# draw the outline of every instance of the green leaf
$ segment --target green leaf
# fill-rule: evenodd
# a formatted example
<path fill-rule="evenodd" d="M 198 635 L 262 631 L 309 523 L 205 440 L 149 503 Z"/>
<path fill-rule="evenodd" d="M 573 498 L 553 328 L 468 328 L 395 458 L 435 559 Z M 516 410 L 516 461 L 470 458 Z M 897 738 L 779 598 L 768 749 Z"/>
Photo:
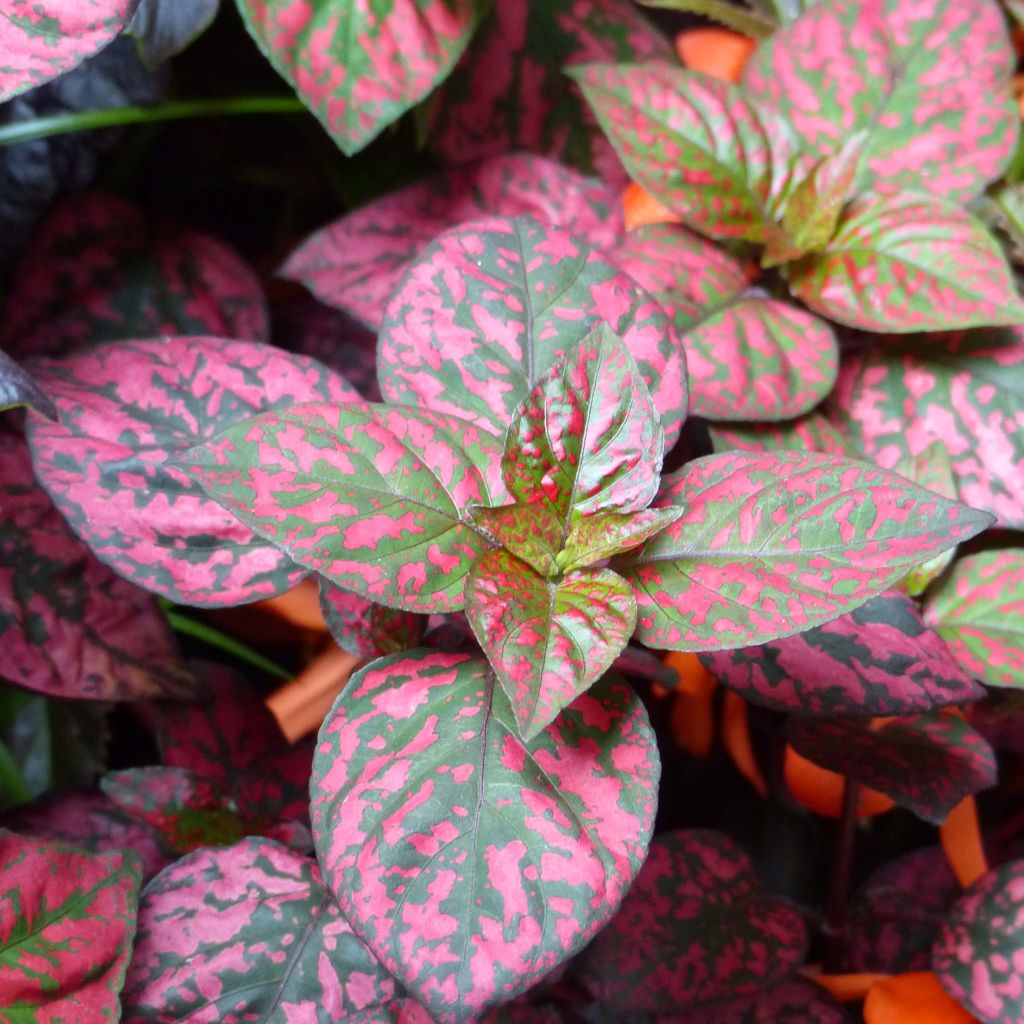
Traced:
<path fill-rule="evenodd" d="M 525 562 L 544 577 L 555 575 L 559 570 L 556 557 L 563 544 L 563 525 L 550 507 L 520 504 L 512 504 L 494 507 L 477 506 L 470 509 L 470 517 L 473 523 L 486 531 L 500 545 Z"/>
<path fill-rule="evenodd" d="M 657 508 L 623 514 L 615 512 L 604 513 L 578 520 L 573 525 L 556 560 L 559 569 L 564 572 L 594 564 L 612 556 L 635 548 L 676 520 L 682 513 L 682 509 L 670 508 Z"/>

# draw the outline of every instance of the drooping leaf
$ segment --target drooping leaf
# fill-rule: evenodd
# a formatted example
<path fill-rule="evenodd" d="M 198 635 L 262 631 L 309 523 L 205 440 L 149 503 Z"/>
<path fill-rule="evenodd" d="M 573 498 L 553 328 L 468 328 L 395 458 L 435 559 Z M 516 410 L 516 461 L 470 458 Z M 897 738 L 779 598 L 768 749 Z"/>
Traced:
<path fill-rule="evenodd" d="M 321 731 L 311 788 L 314 835 L 325 879 L 355 931 L 440 1022 L 467 1022 L 492 1003 L 509 1000 L 581 948 L 611 916 L 640 866 L 651 831 L 658 771 L 654 740 L 641 705 L 625 685 L 608 682 L 582 696 L 527 747 L 519 740 L 511 707 L 482 659 L 420 651 L 379 660 L 353 677 Z"/>
<path fill-rule="evenodd" d="M 211 24 L 218 12 L 220 0 L 140 0 L 126 31 L 134 38 L 144 62 L 148 67 L 155 67 L 181 52 Z"/>
<path fill-rule="evenodd" d="M 822 412 L 813 411 L 795 419 L 773 424 L 763 423 L 714 423 L 709 427 L 713 448 L 717 453 L 736 449 L 751 452 L 764 452 L 774 450 L 798 450 L 815 451 L 839 456 L 862 457 L 826 417 Z"/>
<path fill-rule="evenodd" d="M 320 604 L 325 623 L 334 639 L 342 649 L 356 655 L 369 658 L 392 653 L 419 645 L 424 633 L 425 621 L 423 617 L 414 613 L 388 608 L 368 600 L 358 594 L 334 586 L 321 576 L 320 583 Z"/>
<path fill-rule="evenodd" d="M 282 592 L 294 585 L 304 572 L 275 548 L 260 539 L 202 491 L 198 483 L 170 464 L 170 458 L 258 411 L 311 401 L 352 401 L 358 397 L 344 380 L 312 360 L 260 344 L 219 339 L 174 337 L 100 345 L 61 360 L 39 360 L 35 365 L 36 377 L 58 407 L 63 422 L 50 425 L 33 416 L 28 430 L 36 473 L 68 521 L 100 559 L 137 584 L 173 600 L 207 606 L 230 605 Z"/>
<path fill-rule="evenodd" d="M 4 352 L 0 349 L 0 412 L 17 407 L 31 407 L 47 418 L 56 419 L 57 413 L 52 403 L 38 386 L 29 374 Z"/>
<path fill-rule="evenodd" d="M 925 607 L 925 621 L 943 637 L 966 670 L 990 686 L 1024 687 L 1024 548 L 1007 548 L 983 552 L 961 558 L 928 596 Z"/>
<path fill-rule="evenodd" d="M 694 1008 L 683 1014 L 659 1014 L 656 1024 L 849 1024 L 849 1019 L 841 1004 L 818 985 L 810 981 L 793 978 L 749 997 L 717 1003 L 705 1008 Z"/>
<path fill-rule="evenodd" d="M 628 642 L 636 622 L 636 605 L 630 584 L 609 569 L 584 569 L 571 571 L 556 579 L 546 579 L 503 548 L 489 552 L 473 564 L 466 583 L 466 615 L 512 707 L 520 734 L 528 743 L 606 671 Z"/>
<path fill-rule="evenodd" d="M 514 216 L 526 213 L 546 225 L 567 230 L 600 250 L 610 246 L 622 230 L 621 206 L 609 188 L 553 161 L 529 154 L 517 153 L 450 169 L 387 195 L 356 210 L 312 235 L 286 260 L 280 274 L 305 284 L 322 302 L 349 312 L 374 328 L 380 325 L 386 304 L 406 268 L 438 234 L 460 223 L 486 216 Z"/>
<path fill-rule="evenodd" d="M 956 4 L 933 0 L 908 5 L 897 0 L 819 0 L 797 19 L 774 34 L 755 51 L 744 72 L 744 87 L 792 122 L 802 141 L 825 156 L 857 131 L 867 131 L 857 190 L 897 191 L 924 188 L 959 202 L 970 199 L 1001 174 L 1013 151 L 1019 118 L 1007 89 L 1014 62 L 1002 13 L 992 0 L 971 0 Z"/>
<path fill-rule="evenodd" d="M 726 453 L 696 460 L 665 479 L 658 504 L 684 508 L 683 515 L 639 550 L 618 559 L 618 571 L 635 585 L 638 604 L 638 637 L 652 647 L 682 650 L 719 650 L 764 642 L 828 622 L 888 588 L 916 564 L 990 526 L 992 517 L 929 493 L 873 465 L 821 454 L 782 451 L 762 454 Z"/>
<path fill-rule="evenodd" d="M 984 690 L 965 672 L 939 635 L 925 626 L 912 600 L 896 591 L 888 591 L 829 623 L 761 645 L 701 654 L 701 660 L 718 680 L 754 703 L 793 714 L 886 716 L 928 711 L 950 704 L 967 703 L 984 697 Z"/>
<path fill-rule="evenodd" d="M 11 1021 L 118 1021 L 118 996 L 124 980 L 135 929 L 140 872 L 138 860 L 132 852 L 89 853 L 73 847 L 0 831 L 0 990 L 3 994 L 3 1014 Z"/>
<path fill-rule="evenodd" d="M 788 739 L 797 752 L 827 769 L 848 776 L 891 797 L 899 805 L 936 825 L 943 822 L 952 808 L 969 795 L 995 785 L 997 778 L 995 755 L 990 745 L 960 716 L 934 713 L 898 718 L 877 728 L 863 719 L 791 719 L 787 729 Z"/>
<path fill-rule="evenodd" d="M 396 1019 L 389 1006 L 396 995 L 395 983 L 351 930 L 323 883 L 316 862 L 265 838 L 247 838 L 228 848 L 198 850 L 177 862 L 148 887 L 139 907 L 139 932 L 124 991 L 125 1024 L 156 1024 L 193 1018 L 200 1010 L 209 1020 L 270 1022 L 327 1020 L 357 1024 L 391 1024 Z"/>
<path fill-rule="evenodd" d="M 65 73 L 111 42 L 124 27 L 131 15 L 137 0 L 9 0 L 0 19 L 0 102 Z"/>
<path fill-rule="evenodd" d="M 446 232 L 431 245 L 409 269 L 388 305 L 379 341 L 378 374 L 386 401 L 419 405 L 471 419 L 502 435 L 527 394 L 558 359 L 602 320 L 623 339 L 649 387 L 669 444 L 676 439 L 688 403 L 683 350 L 659 304 L 603 257 L 578 240 L 527 217 L 482 219 Z"/>
<path fill-rule="evenodd" d="M 673 1013 L 711 1001 L 750 995 L 786 978 L 802 963 L 807 947 L 806 926 L 798 910 L 761 889 L 748 857 L 726 835 L 698 828 L 660 834 L 652 843 L 648 857 L 616 917 L 588 948 L 575 968 L 588 990 L 603 1004 L 620 1012 Z"/>
<path fill-rule="evenodd" d="M 488 5 L 488 0 L 390 0 L 372 5 L 346 3 L 341 0 L 238 0 L 238 6 L 251 35 L 274 67 L 285 78 L 347 156 L 359 151 L 444 79 L 462 53 Z"/>

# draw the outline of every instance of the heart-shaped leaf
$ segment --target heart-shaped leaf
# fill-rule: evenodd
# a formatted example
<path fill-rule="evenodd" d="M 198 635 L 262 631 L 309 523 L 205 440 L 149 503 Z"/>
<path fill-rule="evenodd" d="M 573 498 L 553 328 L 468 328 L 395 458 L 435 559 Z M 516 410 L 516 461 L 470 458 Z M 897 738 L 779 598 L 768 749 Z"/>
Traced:
<path fill-rule="evenodd" d="M 320 605 L 324 621 L 336 643 L 344 650 L 361 657 L 370 658 L 418 646 L 423 636 L 425 619 L 417 614 L 389 608 L 374 603 L 359 595 L 334 586 L 321 576 L 320 583 Z"/>
<path fill-rule="evenodd" d="M 927 711 L 950 704 L 967 703 L 984 697 L 984 691 L 961 667 L 939 635 L 925 626 L 912 600 L 892 590 L 823 625 L 757 646 L 701 654 L 701 660 L 718 680 L 751 701 L 776 710 L 805 715 L 848 715 L 885 716 Z"/>
<path fill-rule="evenodd" d="M 540 378 L 589 331 L 603 320 L 622 338 L 649 387 L 669 444 L 677 437 L 688 402 L 683 350 L 659 304 L 612 264 L 581 241 L 527 217 L 483 219 L 446 232 L 431 245 L 409 269 L 390 301 L 380 333 L 378 369 L 382 393 L 387 401 L 419 405 L 470 419 L 503 436 L 516 410 Z"/>
<path fill-rule="evenodd" d="M 992 522 L 990 516 L 939 497 L 873 465 L 816 453 L 771 452 L 760 455 L 735 452 L 701 458 L 664 479 L 659 504 L 684 508 L 683 515 L 635 553 L 622 556 L 617 569 L 636 586 L 639 638 L 652 647 L 682 650 L 718 650 L 760 643 L 828 622 L 891 586 L 917 563 L 981 531 Z"/>
<path fill-rule="evenodd" d="M 440 1022 L 468 1022 L 494 1002 L 510 1000 L 583 946 L 614 912 L 641 864 L 652 827 L 658 768 L 655 742 L 641 704 L 626 686 L 607 682 L 583 695 L 527 747 L 519 740 L 512 709 L 482 660 L 421 650 L 379 660 L 352 678 L 321 731 L 311 787 L 315 842 L 327 883 L 354 930 Z"/>
<path fill-rule="evenodd" d="M 10 1021 L 117 1021 L 119 1012 L 118 996 L 125 978 L 135 928 L 140 872 L 138 858 L 131 852 L 88 853 L 73 847 L 0 831 L 0 990 L 4 995 L 3 1013 Z"/>
<path fill-rule="evenodd" d="M 611 570 L 578 569 L 548 581 L 505 549 L 496 549 L 474 562 L 466 584 L 466 616 L 512 706 L 521 737 L 529 743 L 607 670 L 628 642 L 636 622 L 636 605 L 630 585 Z"/>
<path fill-rule="evenodd" d="M 759 46 L 746 66 L 743 81 L 748 90 L 792 122 L 802 140 L 824 156 L 861 129 L 867 133 L 858 188 L 893 192 L 921 187 L 960 202 L 972 198 L 1003 171 L 1013 151 L 1019 118 L 1007 89 L 1014 62 L 1002 12 L 993 0 L 967 0 L 963 3 L 929 0 L 908 5 L 897 0 L 821 0 Z"/>
<path fill-rule="evenodd" d="M 316 862 L 265 838 L 248 838 L 227 848 L 198 850 L 174 864 L 149 886 L 140 904 L 138 938 L 124 990 L 125 1024 L 151 1024 L 194 1017 L 199 1007 L 211 1020 L 284 1021 L 328 1020 L 356 1024 L 389 1024 L 396 1019 L 391 1005 L 397 994 L 393 980 L 353 932 L 325 887 Z"/>
<path fill-rule="evenodd" d="M 1024 548 L 1007 548 L 979 553 L 959 559 L 928 597 L 925 608 L 925 619 L 946 641 L 964 668 L 979 679 L 992 686 L 1024 687 Z"/>
<path fill-rule="evenodd" d="M 4 352 L 0 349 L 0 412 L 13 408 L 22 406 L 32 408 L 47 418 L 57 419 L 57 413 L 52 403 L 37 385 L 30 375 Z"/>
<path fill-rule="evenodd" d="M 315 233 L 290 255 L 280 274 L 304 284 L 324 303 L 348 312 L 375 328 L 380 326 L 387 301 L 407 267 L 438 234 L 461 223 L 485 216 L 529 215 L 546 225 L 567 230 L 600 250 L 609 247 L 622 231 L 621 204 L 608 187 L 557 163 L 535 155 L 515 153 L 451 169 L 393 192 L 356 210 Z"/>
<path fill-rule="evenodd" d="M 994 785 L 997 780 L 995 753 L 983 737 L 959 716 L 933 713 L 899 718 L 877 728 L 863 719 L 790 719 L 787 730 L 789 741 L 797 752 L 821 766 L 844 775 L 885 794 L 926 821 L 941 824 L 953 808 L 967 796 Z"/>
<path fill-rule="evenodd" d="M 1007 261 L 994 237 L 956 202 L 922 194 L 906 193 L 895 196 L 864 195 L 850 204 L 825 252 L 790 267 L 789 284 L 794 294 L 813 309 L 838 322 L 867 331 L 914 332 L 994 325 L 1008 325 L 1024 323 L 1024 304 L 1019 297 Z"/>
<path fill-rule="evenodd" d="M 588 948 L 575 968 L 589 991 L 603 1004 L 622 1012 L 671 1013 L 714 1000 L 747 995 L 786 978 L 802 963 L 807 947 L 806 927 L 799 910 L 761 890 L 748 857 L 726 835 L 699 828 L 663 833 L 653 841 L 647 859 L 616 917 Z"/>
<path fill-rule="evenodd" d="M 184 603 L 212 606 L 236 604 L 292 588 L 304 572 L 276 549 L 258 538 L 234 516 L 204 494 L 200 485 L 168 460 L 256 412 L 311 401 L 354 401 L 359 397 L 344 380 L 312 360 L 260 344 L 217 339 L 181 337 L 103 344 L 60 360 L 39 360 L 34 373 L 60 411 L 62 423 L 52 425 L 32 416 L 28 429 L 35 471 L 65 517 L 101 560 L 144 588 Z"/>

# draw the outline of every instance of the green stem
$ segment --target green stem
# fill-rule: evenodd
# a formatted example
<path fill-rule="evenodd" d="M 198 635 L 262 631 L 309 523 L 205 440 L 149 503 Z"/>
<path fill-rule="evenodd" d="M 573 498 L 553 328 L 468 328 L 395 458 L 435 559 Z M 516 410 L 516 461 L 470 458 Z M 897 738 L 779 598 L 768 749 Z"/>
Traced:
<path fill-rule="evenodd" d="M 245 114 L 302 113 L 308 110 L 297 97 L 281 96 L 246 96 L 233 98 L 173 101 L 149 107 L 131 106 L 46 116 L 0 126 L 0 147 L 66 133 L 125 125 L 154 123 L 173 120 Z"/>
<path fill-rule="evenodd" d="M 245 644 L 225 633 L 173 610 L 165 609 L 165 614 L 169 623 L 174 630 L 182 635 L 191 637 L 218 648 L 272 676 L 282 679 L 292 679 L 292 674 L 276 663 Z"/>
<path fill-rule="evenodd" d="M 680 11 L 701 15 L 717 22 L 739 33 L 758 40 L 770 36 L 777 26 L 772 21 L 757 13 L 738 6 L 728 0 L 638 0 L 643 6 Z"/>
<path fill-rule="evenodd" d="M 0 741 L 0 786 L 12 799 L 16 805 L 27 803 L 32 799 L 32 794 L 26 782 L 22 773 L 4 742 Z"/>

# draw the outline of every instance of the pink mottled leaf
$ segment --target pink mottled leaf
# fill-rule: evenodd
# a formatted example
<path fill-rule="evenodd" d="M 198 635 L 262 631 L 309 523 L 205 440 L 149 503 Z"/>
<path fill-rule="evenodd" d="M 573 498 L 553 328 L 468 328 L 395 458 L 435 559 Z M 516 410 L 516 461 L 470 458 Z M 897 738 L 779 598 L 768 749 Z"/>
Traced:
<path fill-rule="evenodd" d="M 140 871 L 136 855 L 125 851 L 92 854 L 73 847 L 0 831 L 0 990 L 3 994 L 3 1013 L 8 1019 L 50 1024 L 66 1021 L 118 1021 L 119 1015 L 118 995 L 123 984 L 135 930 Z"/>
<path fill-rule="evenodd" d="M 0 102 L 65 73 L 104 47 L 118 35 L 130 18 L 138 0 L 8 0 L 0 17 Z"/>
<path fill-rule="evenodd" d="M 35 472 L 71 525 L 100 559 L 140 586 L 182 603 L 212 606 L 235 604 L 280 593 L 294 585 L 304 572 L 203 493 L 198 483 L 170 464 L 171 458 L 256 412 L 311 401 L 351 401 L 359 397 L 344 380 L 316 362 L 261 344 L 200 337 L 180 337 L 104 344 L 59 360 L 40 360 L 35 364 L 37 378 L 58 407 L 63 422 L 53 425 L 33 416 L 28 427 Z"/>
<path fill-rule="evenodd" d="M 603 513 L 581 519 L 573 525 L 556 557 L 556 564 L 564 572 L 596 564 L 613 555 L 634 549 L 675 521 L 682 513 L 682 509 L 666 508 L 653 508 L 626 514 L 614 512 Z"/>
<path fill-rule="evenodd" d="M 239 0 L 239 7 L 250 33 L 275 68 L 291 85 L 347 156 L 360 150 L 444 79 L 463 51 L 488 5 L 486 0 L 386 0 L 382 3 L 355 5 L 334 0 Z"/>
<path fill-rule="evenodd" d="M 758 455 L 735 452 L 701 458 L 664 479 L 659 505 L 683 507 L 683 515 L 636 552 L 620 557 L 617 570 L 635 585 L 638 605 L 638 636 L 651 647 L 684 650 L 722 650 L 785 637 L 836 618 L 893 585 L 916 564 L 990 526 L 991 516 L 937 496 L 873 465 L 821 454 L 781 451 Z"/>
<path fill-rule="evenodd" d="M 609 569 L 585 569 L 570 571 L 556 579 L 546 579 L 503 548 L 489 552 L 473 564 L 466 583 L 466 616 L 512 706 L 521 737 L 530 742 L 606 671 L 627 644 L 635 626 L 636 605 L 630 584 Z"/>
<path fill-rule="evenodd" d="M 392 653 L 419 645 L 425 629 L 425 619 L 419 615 L 378 605 L 355 593 L 333 586 L 326 579 L 320 578 L 320 604 L 325 623 L 334 639 L 342 649 L 359 656 L 369 658 Z"/>
<path fill-rule="evenodd" d="M 925 620 L 944 638 L 963 667 L 979 679 L 991 686 L 1024 687 L 1024 548 L 1007 548 L 983 552 L 958 559 L 951 570 L 928 596 L 925 608 Z"/>
<path fill-rule="evenodd" d="M 932 0 L 909 4 L 896 0 L 822 0 L 757 47 L 744 72 L 744 86 L 792 123 L 804 143 L 826 156 L 861 129 L 867 132 L 857 191 L 873 188 L 890 192 L 921 187 L 960 202 L 972 198 L 1003 171 L 1015 147 L 1018 117 L 1007 88 L 1015 64 L 1002 12 L 993 0 L 967 0 L 963 4 Z"/>
<path fill-rule="evenodd" d="M 556 577 L 559 572 L 559 558 L 564 537 L 564 521 L 559 519 L 554 510 L 548 505 L 509 504 L 493 507 L 477 506 L 469 510 L 473 523 L 484 531 L 489 538 L 532 568 L 543 577 Z"/>
<path fill-rule="evenodd" d="M 727 1001 L 689 1010 L 684 1014 L 658 1014 L 655 1024 L 849 1024 L 849 1018 L 841 1004 L 818 985 L 810 981 L 794 978 L 743 999 Z"/>
<path fill-rule="evenodd" d="M 264 838 L 247 838 L 227 848 L 198 850 L 174 864 L 149 885 L 139 907 L 139 934 L 124 990 L 124 1024 L 162 1024 L 167 1021 L 206 1021 L 224 1024 L 331 1021 L 349 1024 L 391 1024 L 395 1019 L 391 1006 L 397 994 L 394 982 L 353 932 L 323 884 L 317 862 Z"/>
<path fill-rule="evenodd" d="M 602 320 L 621 337 L 649 387 L 669 444 L 677 437 L 686 410 L 687 396 L 685 361 L 681 345 L 659 304 L 612 264 L 581 241 L 527 217 L 478 220 L 443 234 L 412 264 L 389 303 L 380 335 L 378 371 L 385 400 L 419 405 L 471 419 L 502 435 L 527 394 L 555 362 Z"/>
<path fill-rule="evenodd" d="M 30 375 L 4 352 L 0 349 L 0 412 L 17 407 L 31 407 L 47 418 L 56 419 L 57 413 L 52 403 L 38 386 Z"/>
<path fill-rule="evenodd" d="M 487 452 L 495 439 L 477 426 L 452 416 L 388 406 L 314 405 L 269 413 L 236 424 L 186 455 L 190 472 L 205 490 L 259 535 L 270 540 L 295 561 L 369 600 L 411 612 L 455 611 L 462 607 L 464 579 L 472 560 L 492 545 L 464 515 L 468 504 L 491 501 L 487 480 L 468 451 Z"/>
<path fill-rule="evenodd" d="M 259 279 L 239 256 L 218 239 L 176 224 L 150 224 L 140 209 L 125 200 L 101 193 L 85 191 L 66 198 L 39 227 L 16 266 L 0 332 L 0 345 L 13 353 L 56 356 L 87 343 L 164 335 L 211 335 L 257 341 L 269 340 L 269 319 Z"/>
<path fill-rule="evenodd" d="M 751 452 L 764 452 L 774 450 L 807 450 L 842 456 L 860 457 L 860 453 L 855 450 L 832 423 L 821 412 L 813 411 L 791 420 L 777 423 L 713 423 L 710 428 L 711 439 L 715 452 L 722 452 L 736 449 Z"/>
<path fill-rule="evenodd" d="M 806 927 L 799 911 L 761 889 L 748 857 L 724 834 L 694 828 L 661 834 L 653 841 L 647 859 L 616 917 L 587 949 L 576 968 L 584 984 L 600 1003 L 622 1012 L 673 1013 L 723 998 L 747 996 L 786 978 L 802 963 L 807 947 Z"/>
<path fill-rule="evenodd" d="M 885 793 L 899 805 L 928 821 L 939 825 L 963 798 L 995 785 L 998 776 L 994 751 L 978 732 L 959 716 L 934 713 L 899 718 L 877 727 L 863 719 L 790 719 L 787 732 L 790 743 L 800 754 L 819 765 Z"/>
<path fill-rule="evenodd" d="M 311 788 L 314 835 L 325 879 L 354 930 L 439 1022 L 467 1024 L 490 1005 L 513 998 L 581 948 L 614 912 L 643 860 L 652 825 L 658 769 L 654 740 L 641 704 L 626 686 L 607 682 L 583 695 L 527 747 L 519 738 L 512 709 L 481 658 L 418 651 L 382 659 L 353 676 L 321 731 Z"/>
<path fill-rule="evenodd" d="M 450 169 L 373 201 L 315 233 L 291 254 L 281 270 L 283 276 L 304 283 L 324 304 L 343 309 L 375 328 L 380 325 L 385 306 L 406 268 L 438 234 L 463 222 L 486 216 L 530 215 L 542 223 L 567 230 L 600 250 L 609 247 L 623 230 L 619 199 L 604 185 L 544 157 L 517 153 Z"/>
<path fill-rule="evenodd" d="M 913 332 L 994 325 L 1008 325 L 1024 323 L 1024 309 L 1006 259 L 994 237 L 958 203 L 932 196 L 908 193 L 893 196 L 862 196 L 849 205 L 834 236 L 822 254 L 805 258 L 789 269 L 790 290 L 814 310 L 847 326 L 873 331 Z"/>

